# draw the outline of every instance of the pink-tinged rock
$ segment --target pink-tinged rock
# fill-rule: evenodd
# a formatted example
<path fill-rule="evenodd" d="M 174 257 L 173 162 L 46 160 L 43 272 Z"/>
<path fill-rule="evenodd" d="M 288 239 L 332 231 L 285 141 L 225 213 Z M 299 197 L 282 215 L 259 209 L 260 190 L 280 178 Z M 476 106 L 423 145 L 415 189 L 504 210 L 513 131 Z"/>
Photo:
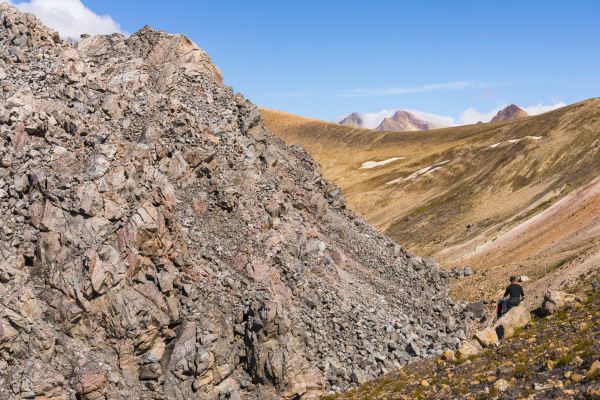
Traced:
<path fill-rule="evenodd" d="M 51 231 L 58 231 L 65 225 L 66 221 L 65 215 L 63 211 L 59 208 L 54 206 L 50 201 L 51 200 L 47 200 L 44 207 L 43 216 L 41 222 L 41 227 Z"/>
<path fill-rule="evenodd" d="M 14 142 L 14 144 L 16 152 L 21 152 L 24 147 L 26 144 L 28 139 L 28 135 L 26 131 L 25 132 L 25 127 L 23 123 L 19 123 L 13 134 Z"/>
<path fill-rule="evenodd" d="M 190 169 L 188 164 L 185 160 L 183 156 L 180 152 L 176 152 L 170 160 L 168 168 L 168 172 L 170 177 L 177 180 L 189 177 Z"/>
<path fill-rule="evenodd" d="M 79 212 L 83 213 L 87 215 L 94 216 L 98 215 L 102 211 L 103 205 L 103 200 L 98 191 L 95 184 L 91 183 L 84 186 L 80 186 L 76 189 L 76 193 L 78 200 L 78 204 Z"/>
<path fill-rule="evenodd" d="M 97 368 L 83 369 L 77 372 L 78 378 L 78 382 L 75 387 L 78 394 L 83 396 L 84 399 L 89 400 L 98 398 L 102 395 L 101 390 L 106 386 L 106 370 L 102 367 L 95 367 Z"/>
<path fill-rule="evenodd" d="M 192 208 L 198 215 L 202 215 L 206 213 L 207 210 L 206 203 L 202 202 L 195 198 L 193 198 L 192 201 Z"/>
<path fill-rule="evenodd" d="M 183 380 L 189 378 L 195 371 L 196 345 L 196 324 L 190 321 L 185 321 L 181 328 L 172 351 L 169 363 L 169 369 L 174 375 Z"/>
<path fill-rule="evenodd" d="M 271 273 L 271 269 L 263 260 L 257 259 L 246 265 L 246 270 L 249 277 L 256 281 L 261 281 L 267 277 Z"/>
<path fill-rule="evenodd" d="M 298 371 L 294 375 L 285 386 L 283 394 L 283 397 L 287 399 L 297 398 L 303 400 L 315 400 L 320 398 L 323 394 L 325 383 L 321 372 L 315 367 L 306 366 L 305 369 Z"/>

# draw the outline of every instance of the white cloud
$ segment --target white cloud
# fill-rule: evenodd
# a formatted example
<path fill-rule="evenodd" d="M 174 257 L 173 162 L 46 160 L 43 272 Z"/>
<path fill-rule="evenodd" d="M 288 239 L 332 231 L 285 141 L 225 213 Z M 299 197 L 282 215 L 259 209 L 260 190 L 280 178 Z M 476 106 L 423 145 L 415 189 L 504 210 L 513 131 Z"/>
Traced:
<path fill-rule="evenodd" d="M 32 0 L 29 2 L 23 2 L 17 3 L 11 2 L 23 12 L 28 12 L 33 13 L 45 24 L 52 29 L 57 30 L 63 38 L 70 37 L 74 39 L 79 38 L 81 34 L 86 33 L 91 35 L 104 34 L 111 34 L 115 32 L 122 33 L 127 35 L 127 33 L 121 30 L 120 25 L 116 22 L 108 15 L 98 15 L 82 4 L 80 0 Z"/>
<path fill-rule="evenodd" d="M 385 118 L 391 118 L 398 110 L 402 110 L 411 113 L 420 119 L 442 126 L 446 127 L 455 125 L 454 119 L 451 117 L 442 116 L 412 109 L 385 109 L 375 113 L 358 113 L 359 117 L 363 120 L 362 128 L 374 129 L 380 125 Z M 336 117 L 331 121 L 338 123 L 350 115 L 348 114 Z"/>
<path fill-rule="evenodd" d="M 493 117 L 501 110 L 507 106 L 504 104 L 488 112 L 479 112 L 474 108 L 472 107 L 464 111 L 461 115 L 458 121 L 459 125 L 475 124 L 480 121 L 485 123 L 486 122 L 490 122 Z"/>
<path fill-rule="evenodd" d="M 375 96 L 380 96 L 404 94 L 419 93 L 433 91 L 447 91 L 464 90 L 470 88 L 484 87 L 483 82 L 473 81 L 458 81 L 456 82 L 452 82 L 437 84 L 432 84 L 420 86 L 421 87 L 405 88 L 400 87 L 385 89 L 356 89 L 350 93 L 341 95 L 340 97 L 352 97 Z"/>
<path fill-rule="evenodd" d="M 474 108 L 470 108 L 464 111 L 458 120 L 458 124 L 463 125 L 474 124 L 480 121 L 485 123 L 490 121 L 498 112 L 507 106 L 505 103 L 488 112 L 479 112 Z M 530 115 L 536 115 L 554 110 L 566 106 L 564 102 L 556 100 L 553 105 L 543 105 L 541 101 L 539 104 L 527 107 L 522 107 L 522 109 Z"/>
<path fill-rule="evenodd" d="M 552 105 L 543 105 L 542 102 L 536 105 L 524 108 L 522 109 L 525 111 L 529 114 L 532 115 L 536 115 L 551 111 L 565 106 L 567 105 L 564 102 L 560 101 L 561 102 L 556 102 Z"/>
<path fill-rule="evenodd" d="M 454 118 L 446 116 L 437 115 L 437 114 L 428 113 L 412 109 L 404 109 L 404 111 L 410 112 L 418 118 L 423 120 L 440 126 L 441 127 L 445 127 L 456 126 Z"/>

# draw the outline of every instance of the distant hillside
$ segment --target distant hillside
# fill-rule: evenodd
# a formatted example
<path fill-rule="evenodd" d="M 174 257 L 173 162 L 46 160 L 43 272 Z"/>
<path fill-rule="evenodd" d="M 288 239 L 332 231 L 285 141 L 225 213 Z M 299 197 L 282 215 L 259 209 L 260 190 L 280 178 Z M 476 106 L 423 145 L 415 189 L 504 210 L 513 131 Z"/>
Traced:
<path fill-rule="evenodd" d="M 290 144 L 302 144 L 323 167 L 324 175 L 341 186 L 350 207 L 391 237 L 411 250 L 434 258 L 444 267 L 461 265 L 486 274 L 478 273 L 455 283 L 456 296 L 477 299 L 484 293 L 496 294 L 505 284 L 508 274 L 530 276 L 529 293 L 537 296 L 542 288 L 567 286 L 600 261 L 600 206 L 600 181 L 596 181 L 600 163 L 600 99 L 592 99 L 540 115 L 490 124 L 480 124 L 417 132 L 383 132 L 339 125 L 268 110 L 261 109 L 267 127 Z M 545 276 L 547 271 L 556 275 Z"/>
<path fill-rule="evenodd" d="M 497 122 L 511 120 L 526 117 L 530 115 L 522 109 L 512 103 L 511 105 L 506 107 L 498 112 L 498 113 L 490 122 Z"/>

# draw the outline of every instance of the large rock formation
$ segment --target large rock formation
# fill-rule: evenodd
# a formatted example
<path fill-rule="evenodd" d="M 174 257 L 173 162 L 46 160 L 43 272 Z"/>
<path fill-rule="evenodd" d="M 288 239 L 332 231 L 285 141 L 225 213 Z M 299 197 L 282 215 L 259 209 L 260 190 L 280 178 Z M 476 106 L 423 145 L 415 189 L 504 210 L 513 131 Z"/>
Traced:
<path fill-rule="evenodd" d="M 0 352 L 0 399 L 121 399 L 314 398 L 329 390 L 347 390 L 360 381 L 417 359 L 443 353 L 465 337 L 464 306 L 447 299 L 447 282 L 434 262 L 411 255 L 346 208 L 340 189 L 322 178 L 320 168 L 301 147 L 289 147 L 265 129 L 257 107 L 222 83 L 222 75 L 203 51 L 183 35 L 172 35 L 146 27 L 128 38 L 118 34 L 92 37 L 85 35 L 73 46 L 34 18 L 5 3 L 0 6 Z"/>
<path fill-rule="evenodd" d="M 530 115 L 522 109 L 512 103 L 511 105 L 506 107 L 498 112 L 496 116 L 492 118 L 491 122 L 497 122 L 515 119 L 522 118 Z"/>

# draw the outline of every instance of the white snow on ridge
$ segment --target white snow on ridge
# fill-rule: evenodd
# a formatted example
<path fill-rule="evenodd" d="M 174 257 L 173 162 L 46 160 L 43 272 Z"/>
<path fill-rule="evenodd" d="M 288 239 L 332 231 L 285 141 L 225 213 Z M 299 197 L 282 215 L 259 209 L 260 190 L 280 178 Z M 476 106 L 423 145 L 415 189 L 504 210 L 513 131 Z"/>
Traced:
<path fill-rule="evenodd" d="M 404 180 L 412 180 L 418 177 L 418 176 L 430 173 L 441 168 L 442 165 L 447 163 L 451 160 L 447 160 L 440 163 L 436 164 L 435 165 L 426 167 L 404 178 L 401 177 L 388 182 L 386 182 L 386 185 L 397 183 Z"/>
<path fill-rule="evenodd" d="M 369 169 L 384 165 L 394 161 L 403 159 L 406 157 L 394 157 L 387 160 L 376 162 L 377 161 L 372 161 L 364 162 L 360 168 L 358 169 Z"/>
<path fill-rule="evenodd" d="M 527 136 L 524 138 L 528 138 L 534 140 L 539 140 L 543 138 L 543 136 Z M 512 144 L 512 143 L 516 143 L 523 139 L 511 139 L 506 141 Z M 489 146 L 490 148 L 494 148 L 500 145 L 503 142 L 499 142 Z"/>

